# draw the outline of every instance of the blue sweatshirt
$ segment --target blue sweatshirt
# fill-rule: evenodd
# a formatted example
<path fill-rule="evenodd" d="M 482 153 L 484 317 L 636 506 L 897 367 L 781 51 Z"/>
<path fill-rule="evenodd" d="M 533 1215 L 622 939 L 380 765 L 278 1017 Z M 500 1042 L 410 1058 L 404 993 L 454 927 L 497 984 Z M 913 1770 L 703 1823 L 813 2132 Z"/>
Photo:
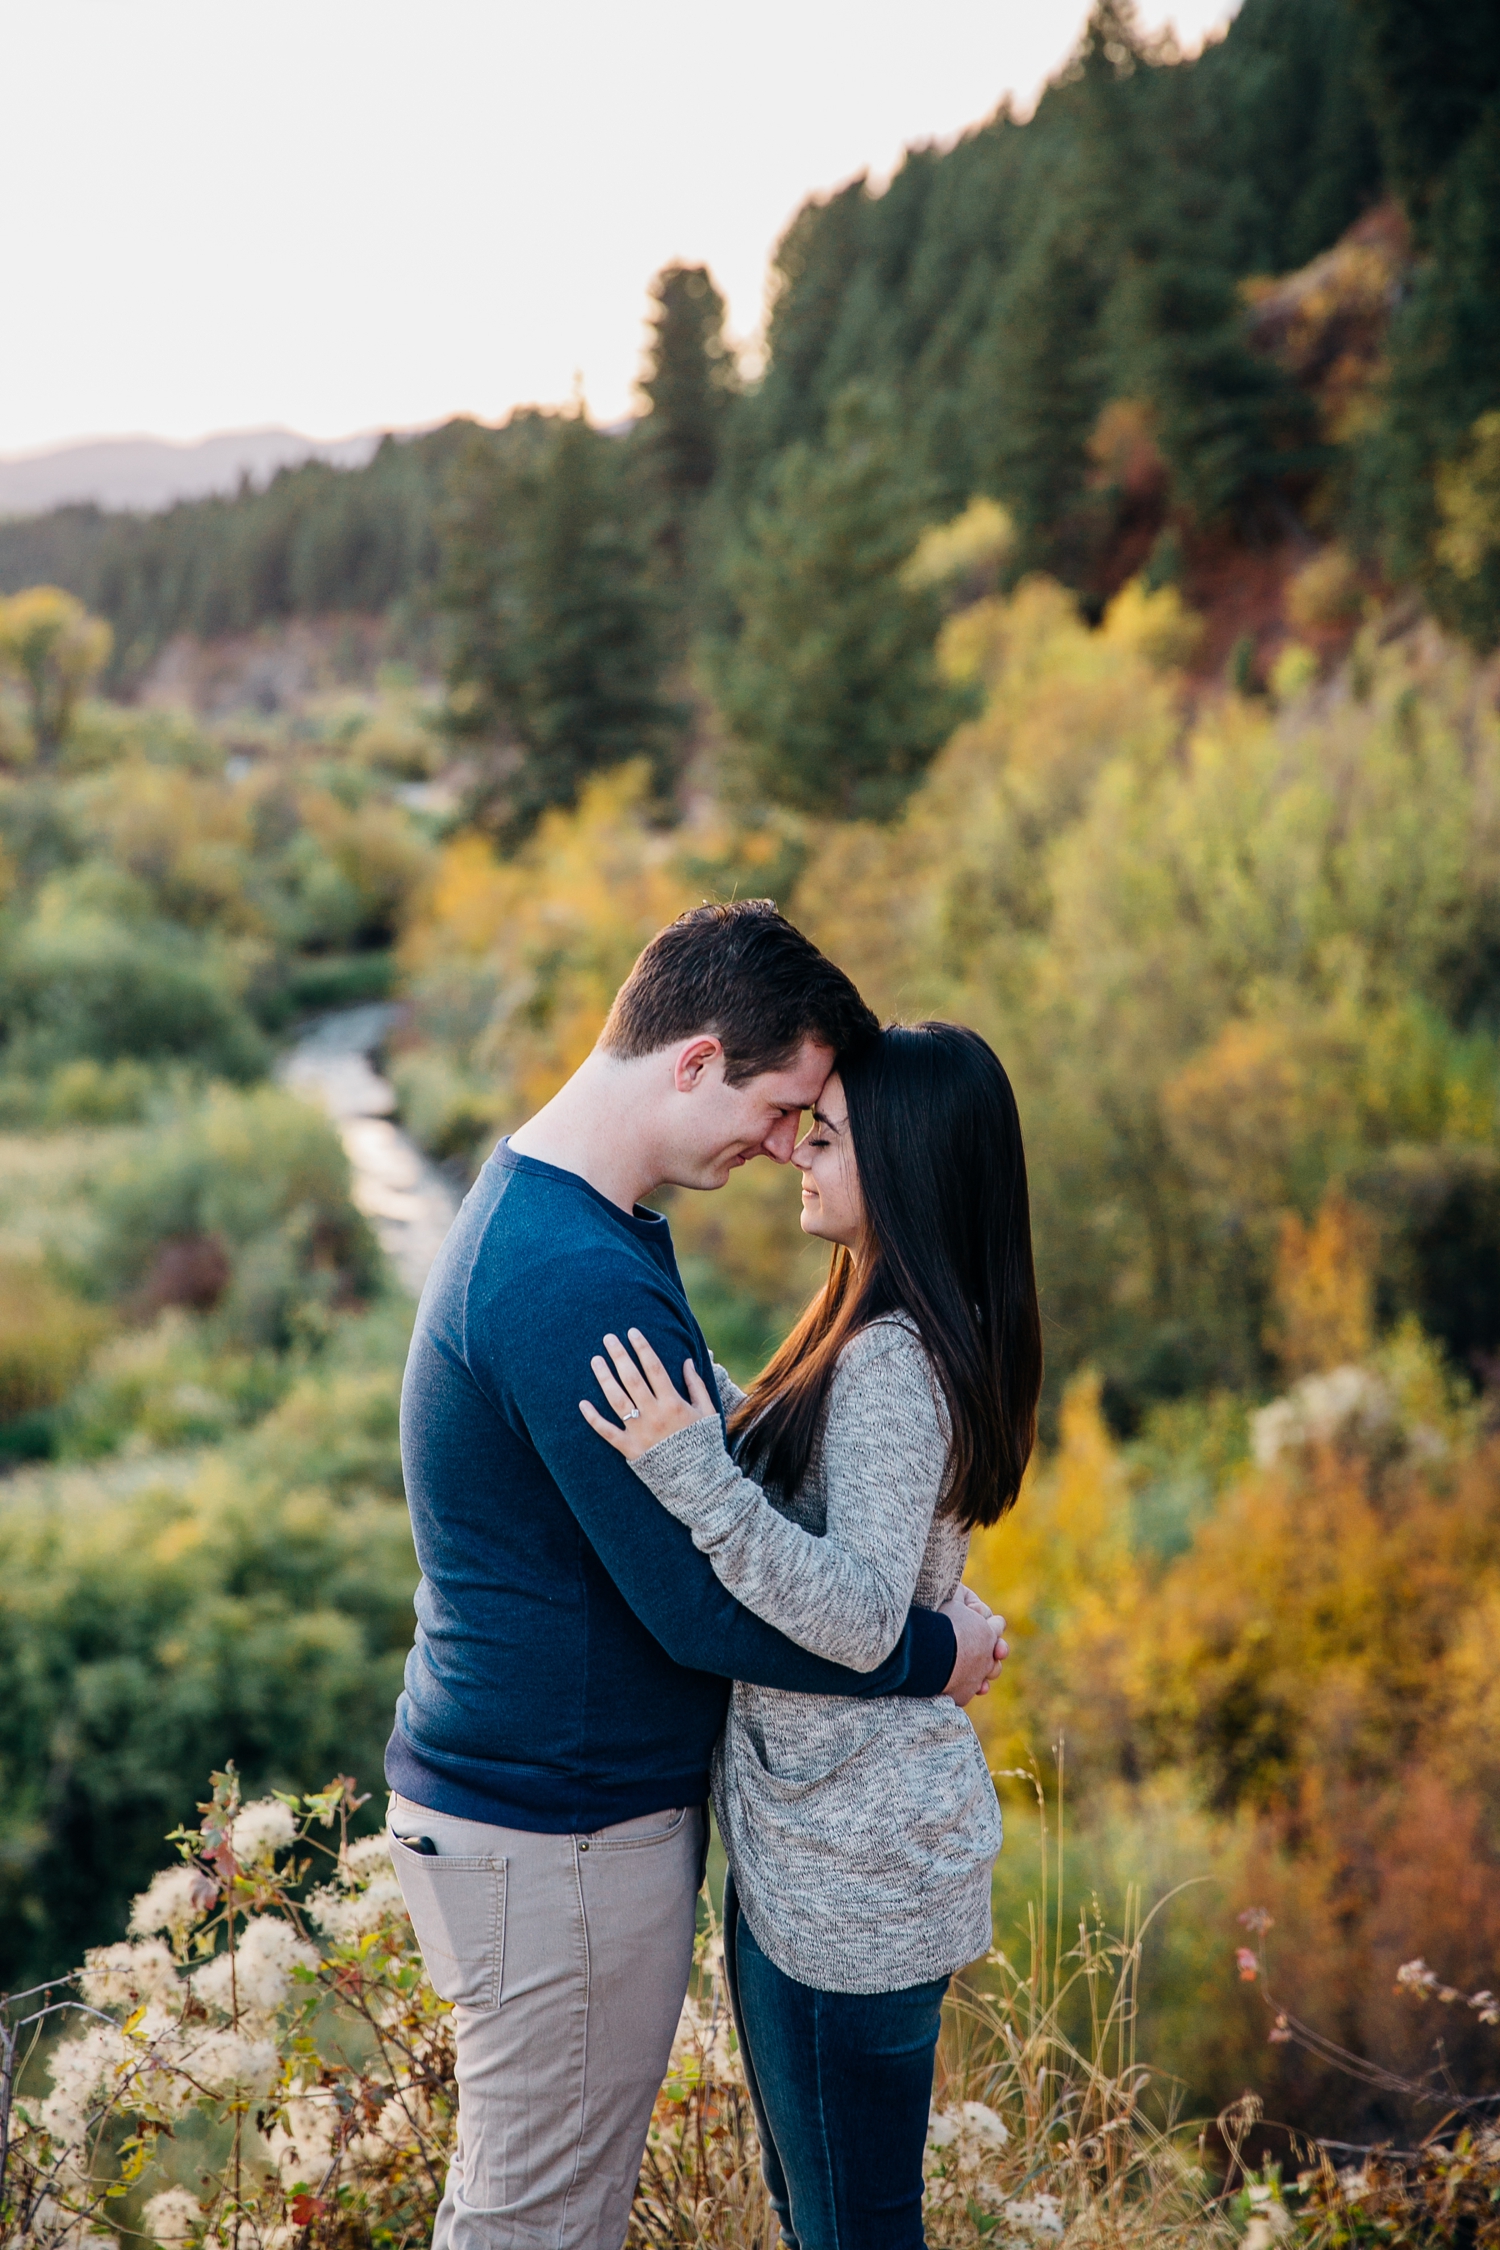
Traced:
<path fill-rule="evenodd" d="M 945 1689 L 957 1648 L 948 1619 L 913 1610 L 897 1649 L 875 1673 L 855 1674 L 803 1651 L 741 1606 L 721 1586 L 685 1528 L 659 1507 L 624 1459 L 587 1428 L 577 1402 L 598 1393 L 589 1364 L 605 1333 L 639 1325 L 672 1370 L 691 1355 L 712 1394 L 712 1360 L 682 1287 L 665 1218 L 620 1210 L 576 1175 L 510 1151 L 503 1142 L 482 1170 L 440 1252 L 421 1299 L 402 1392 L 402 1456 L 418 1559 L 417 1630 L 386 1756 L 386 1780 L 405 1797 L 437 1811 L 538 1832 L 586 1832 L 646 1813 L 706 1801 L 709 1753 L 724 1721 L 730 1679 L 813 1693 L 934 1696 Z"/>

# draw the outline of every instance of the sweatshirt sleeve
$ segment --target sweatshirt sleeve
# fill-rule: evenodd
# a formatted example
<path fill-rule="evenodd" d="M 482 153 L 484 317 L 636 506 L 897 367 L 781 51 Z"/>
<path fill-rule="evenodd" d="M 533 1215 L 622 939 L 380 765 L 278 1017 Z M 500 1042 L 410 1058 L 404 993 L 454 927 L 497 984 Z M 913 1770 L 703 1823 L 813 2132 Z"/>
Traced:
<path fill-rule="evenodd" d="M 632 1464 L 636 1473 L 669 1512 L 685 1525 L 723 1584 L 747 1607 L 812 1653 L 871 1674 L 898 1645 L 923 1559 L 946 1468 L 947 1440 L 921 1346 L 903 1327 L 882 1323 L 854 1339 L 840 1360 L 830 1397 L 822 1454 L 827 1500 L 826 1532 L 819 1537 L 780 1513 L 729 1455 L 719 1421 L 706 1419 L 672 1433 Z"/>
<path fill-rule="evenodd" d="M 748 1395 L 736 1384 L 726 1369 L 715 1360 L 712 1365 L 722 1414 L 726 1421 Z"/>
<path fill-rule="evenodd" d="M 864 1697 L 894 1694 L 927 1697 L 942 1694 L 956 1659 L 956 1638 L 949 1619 L 924 1609 L 911 1610 L 882 1664 L 857 1670 L 825 1660 L 763 1620 L 728 1591 L 682 1525 L 665 1511 L 647 1505 L 629 1464 L 591 1431 L 579 1411 L 580 1398 L 600 1399 L 589 1362 L 607 1330 L 622 1334 L 633 1324 L 646 1332 L 668 1365 L 693 1356 L 707 1377 L 712 1364 L 672 1291 L 629 1256 L 606 1255 L 558 1270 L 554 1286 L 535 1271 L 525 1308 L 471 1308 L 466 1343 L 467 1362 L 513 1425 L 524 1430 L 609 1575 L 638 1618 L 673 1658 L 690 1669 L 797 1692 Z M 503 1358 L 486 1349 L 487 1318 L 504 1318 L 510 1336 Z"/>

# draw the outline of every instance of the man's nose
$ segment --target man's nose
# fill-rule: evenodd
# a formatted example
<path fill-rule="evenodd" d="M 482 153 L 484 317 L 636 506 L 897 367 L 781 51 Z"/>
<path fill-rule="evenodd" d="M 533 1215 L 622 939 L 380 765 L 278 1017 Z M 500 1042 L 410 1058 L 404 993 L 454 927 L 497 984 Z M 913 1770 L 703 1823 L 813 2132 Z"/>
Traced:
<path fill-rule="evenodd" d="M 787 1115 L 778 1120 L 765 1135 L 761 1145 L 764 1152 L 778 1163 L 786 1163 L 789 1159 L 796 1142 L 798 1121 L 797 1116 Z"/>

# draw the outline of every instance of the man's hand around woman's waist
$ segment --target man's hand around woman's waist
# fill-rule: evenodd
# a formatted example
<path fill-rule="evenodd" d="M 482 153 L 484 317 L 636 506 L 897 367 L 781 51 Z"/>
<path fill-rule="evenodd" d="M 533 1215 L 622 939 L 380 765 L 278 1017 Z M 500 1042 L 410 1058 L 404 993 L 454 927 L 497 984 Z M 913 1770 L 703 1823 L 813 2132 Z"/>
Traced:
<path fill-rule="evenodd" d="M 957 1658 L 944 1693 L 961 1707 L 975 1696 L 988 1693 L 992 1681 L 997 1678 L 1009 1651 L 1003 1636 L 1004 1616 L 996 1616 L 973 1590 L 962 1585 L 940 1612 L 952 1623 L 957 1643 Z"/>

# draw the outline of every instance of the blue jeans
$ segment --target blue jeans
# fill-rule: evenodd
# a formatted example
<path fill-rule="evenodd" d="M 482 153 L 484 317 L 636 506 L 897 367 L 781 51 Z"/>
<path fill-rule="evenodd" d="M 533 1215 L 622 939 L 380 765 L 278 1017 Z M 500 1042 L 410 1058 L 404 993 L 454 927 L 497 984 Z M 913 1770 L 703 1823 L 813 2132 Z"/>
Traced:
<path fill-rule="evenodd" d="M 791 1979 L 766 1957 L 741 1911 L 730 1876 L 724 1893 L 724 1936 L 726 1979 L 762 2149 L 763 2172 L 787 2250 L 923 2250 L 923 2159 L 932 2090 L 934 2057 L 947 1978 L 892 1992 L 858 1995 L 817 1990 Z"/>

